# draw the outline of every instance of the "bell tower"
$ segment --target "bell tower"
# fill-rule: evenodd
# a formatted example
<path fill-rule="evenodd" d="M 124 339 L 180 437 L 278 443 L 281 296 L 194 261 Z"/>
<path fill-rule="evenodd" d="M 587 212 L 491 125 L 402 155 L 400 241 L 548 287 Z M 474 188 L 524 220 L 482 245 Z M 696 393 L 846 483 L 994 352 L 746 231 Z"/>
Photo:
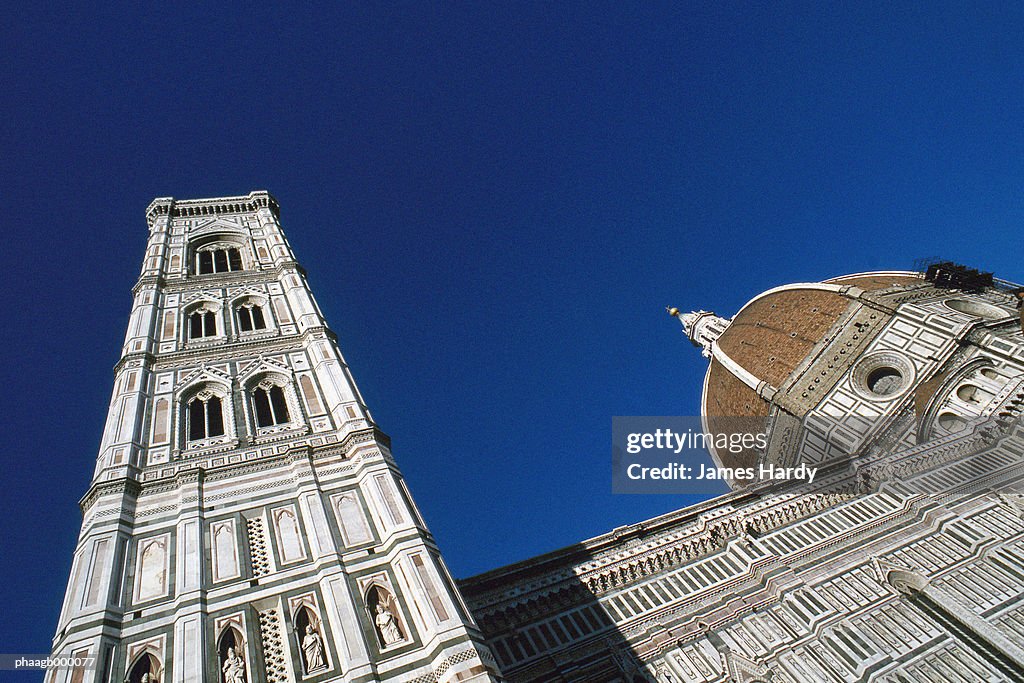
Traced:
<path fill-rule="evenodd" d="M 414 504 L 391 453 L 389 439 L 374 423 L 280 226 L 278 203 L 265 191 L 243 196 L 196 200 L 155 199 L 146 211 L 149 239 L 129 321 L 92 483 L 81 502 L 83 522 L 54 642 L 54 656 L 95 656 L 96 666 L 49 671 L 47 683 L 210 683 L 431 682 L 498 680 L 494 661 Z"/>

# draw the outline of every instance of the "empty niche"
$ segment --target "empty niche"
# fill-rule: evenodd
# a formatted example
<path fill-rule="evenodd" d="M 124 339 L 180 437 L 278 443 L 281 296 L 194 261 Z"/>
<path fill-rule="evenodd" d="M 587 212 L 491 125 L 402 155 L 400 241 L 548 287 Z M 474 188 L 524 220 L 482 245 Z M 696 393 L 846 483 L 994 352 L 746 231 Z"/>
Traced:
<path fill-rule="evenodd" d="M 233 578 L 240 576 L 235 529 L 235 524 L 233 520 L 228 520 L 220 523 L 216 523 L 211 526 L 211 534 L 213 538 L 213 572 L 215 581 Z"/>
<path fill-rule="evenodd" d="M 966 403 L 978 404 L 982 403 L 986 395 L 979 387 L 973 384 L 963 384 L 956 391 L 958 398 Z"/>
<path fill-rule="evenodd" d="M 289 506 L 276 509 L 272 512 L 277 531 L 278 549 L 283 563 L 287 563 L 296 561 L 305 558 L 305 553 L 302 545 L 300 529 L 294 508 Z"/>
<path fill-rule="evenodd" d="M 157 537 L 140 540 L 138 547 L 138 581 L 136 591 L 136 602 L 163 596 L 167 590 L 167 565 L 169 534 Z"/>
<path fill-rule="evenodd" d="M 335 506 L 344 544 L 349 547 L 373 540 L 367 521 L 354 490 L 341 495 L 335 499 Z"/>

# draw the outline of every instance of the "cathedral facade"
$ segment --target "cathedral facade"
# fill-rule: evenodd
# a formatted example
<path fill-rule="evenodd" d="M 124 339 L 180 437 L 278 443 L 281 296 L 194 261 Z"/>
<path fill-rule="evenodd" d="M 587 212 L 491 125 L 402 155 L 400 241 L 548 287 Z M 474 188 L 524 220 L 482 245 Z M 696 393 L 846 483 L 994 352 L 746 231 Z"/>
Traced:
<path fill-rule="evenodd" d="M 50 671 L 47 683 L 209 683 L 574 681 L 632 683 L 1024 680 L 1024 504 L 1020 496 L 1024 447 L 1024 339 L 1015 288 L 949 263 L 913 272 L 870 273 L 782 287 L 758 295 L 730 320 L 708 312 L 672 313 L 708 359 L 701 412 L 708 431 L 727 431 L 738 417 L 765 424 L 766 448 L 711 453 L 721 468 L 812 465 L 820 471 L 815 483 L 735 482 L 730 494 L 457 583 L 449 574 L 392 457 L 388 440 L 373 421 L 281 229 L 277 202 L 264 191 L 244 196 L 199 200 L 157 199 L 146 212 L 150 235 L 92 483 L 81 503 L 83 523 L 53 647 L 55 656 L 94 655 L 97 666 Z"/>

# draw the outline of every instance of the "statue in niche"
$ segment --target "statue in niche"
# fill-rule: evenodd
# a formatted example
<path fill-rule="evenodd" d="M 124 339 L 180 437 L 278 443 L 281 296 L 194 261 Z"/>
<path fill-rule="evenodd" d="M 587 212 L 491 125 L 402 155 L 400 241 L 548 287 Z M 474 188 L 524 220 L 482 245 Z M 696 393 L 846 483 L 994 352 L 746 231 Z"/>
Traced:
<path fill-rule="evenodd" d="M 227 656 L 222 667 L 222 671 L 224 676 L 224 683 L 246 683 L 245 674 L 245 664 L 243 659 L 237 655 L 233 647 L 229 647 L 227 651 Z"/>
<path fill-rule="evenodd" d="M 311 624 L 306 626 L 306 632 L 301 645 L 304 654 L 307 674 L 326 667 L 326 662 L 324 656 L 323 641 L 319 634 Z"/>
<path fill-rule="evenodd" d="M 385 647 L 389 646 L 403 640 L 403 636 L 394 616 L 383 603 L 378 603 L 376 607 L 376 613 L 375 622 Z"/>
<path fill-rule="evenodd" d="M 148 654 L 144 654 L 138 658 L 124 679 L 124 683 L 158 683 L 159 664 L 153 656 Z"/>

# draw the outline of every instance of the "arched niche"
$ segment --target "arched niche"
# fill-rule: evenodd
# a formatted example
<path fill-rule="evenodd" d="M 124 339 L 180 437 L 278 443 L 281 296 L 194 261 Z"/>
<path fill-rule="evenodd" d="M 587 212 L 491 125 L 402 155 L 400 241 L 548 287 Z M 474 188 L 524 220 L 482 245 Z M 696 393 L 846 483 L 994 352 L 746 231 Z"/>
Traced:
<path fill-rule="evenodd" d="M 408 641 L 408 632 L 396 600 L 389 590 L 378 584 L 372 584 L 368 590 L 365 597 L 366 606 L 381 648 L 386 649 Z"/>
<path fill-rule="evenodd" d="M 961 431 L 967 426 L 966 420 L 962 417 L 950 412 L 942 412 L 937 419 L 937 423 L 939 427 L 948 433 L 953 433 Z"/>
<path fill-rule="evenodd" d="M 973 404 L 980 404 L 985 402 L 988 397 L 986 392 L 976 385 L 972 383 L 966 383 L 959 386 L 956 391 L 957 397 L 962 401 Z"/>
<path fill-rule="evenodd" d="M 309 606 L 304 605 L 295 612 L 294 623 L 296 637 L 301 654 L 303 669 L 306 675 L 325 670 L 329 667 L 322 625 L 319 618 Z"/>
<path fill-rule="evenodd" d="M 244 636 L 235 626 L 226 626 L 217 641 L 219 678 L 222 683 L 247 683 L 248 679 Z"/>
<path fill-rule="evenodd" d="M 918 403 L 919 425 L 917 436 L 917 443 L 926 443 L 932 439 L 962 430 L 977 416 L 972 409 L 977 403 L 965 400 L 958 392 L 962 385 L 969 384 L 977 388 L 976 382 L 983 383 L 979 371 L 992 367 L 992 362 L 989 358 L 979 357 L 969 361 L 954 370 L 942 373 L 920 385 L 916 399 Z M 991 397 L 990 392 L 981 389 L 977 396 L 980 401 L 985 402 Z"/>
<path fill-rule="evenodd" d="M 132 663 L 128 669 L 128 673 L 125 679 L 125 683 L 157 683 L 162 669 L 159 659 L 152 653 L 147 651 L 140 654 Z"/>

